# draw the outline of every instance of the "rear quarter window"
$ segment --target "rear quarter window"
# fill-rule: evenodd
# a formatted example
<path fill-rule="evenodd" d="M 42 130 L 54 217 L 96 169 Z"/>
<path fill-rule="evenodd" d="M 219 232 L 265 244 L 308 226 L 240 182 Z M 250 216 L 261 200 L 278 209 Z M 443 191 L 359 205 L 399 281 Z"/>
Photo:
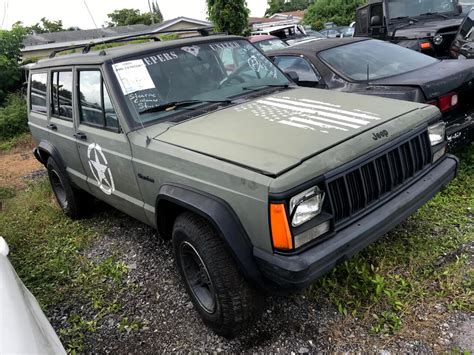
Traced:
<path fill-rule="evenodd" d="M 30 110 L 34 112 L 42 113 L 47 114 L 47 73 L 35 73 L 31 75 L 30 94 Z"/>

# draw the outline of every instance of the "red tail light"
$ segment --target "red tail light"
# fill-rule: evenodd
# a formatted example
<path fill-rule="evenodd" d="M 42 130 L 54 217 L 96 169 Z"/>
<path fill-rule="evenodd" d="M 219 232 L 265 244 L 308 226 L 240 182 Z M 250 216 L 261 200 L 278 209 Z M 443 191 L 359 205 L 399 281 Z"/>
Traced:
<path fill-rule="evenodd" d="M 433 105 L 439 108 L 441 112 L 445 112 L 449 110 L 457 105 L 459 100 L 458 95 L 457 93 L 453 92 L 439 97 L 439 99 L 427 102 L 428 104 Z"/>

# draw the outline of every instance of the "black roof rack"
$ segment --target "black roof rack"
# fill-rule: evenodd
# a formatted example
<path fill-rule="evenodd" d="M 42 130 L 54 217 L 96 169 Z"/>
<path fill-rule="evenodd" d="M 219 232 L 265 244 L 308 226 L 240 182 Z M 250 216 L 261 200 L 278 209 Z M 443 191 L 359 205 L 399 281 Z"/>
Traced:
<path fill-rule="evenodd" d="M 162 34 L 180 33 L 197 32 L 199 35 L 204 37 L 212 35 L 226 34 L 228 33 L 214 33 L 212 27 L 208 27 L 204 28 L 195 28 L 172 30 L 168 30 L 152 32 L 144 32 L 115 37 L 107 39 L 96 39 L 86 44 L 76 45 L 70 46 L 60 49 L 54 50 L 50 53 L 49 58 L 54 58 L 57 54 L 61 52 L 83 48 L 82 53 L 88 53 L 92 48 L 96 46 L 101 45 L 112 43 L 117 43 L 129 41 L 134 39 L 139 40 L 143 39 L 147 39 L 155 41 L 160 41 L 160 38 L 155 36 Z M 105 50 L 100 54 L 105 55 Z"/>

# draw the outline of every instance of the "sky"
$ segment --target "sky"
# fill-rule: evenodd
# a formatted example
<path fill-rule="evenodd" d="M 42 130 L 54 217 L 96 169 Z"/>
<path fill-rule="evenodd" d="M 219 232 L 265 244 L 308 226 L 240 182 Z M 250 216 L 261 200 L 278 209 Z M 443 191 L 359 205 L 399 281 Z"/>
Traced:
<path fill-rule="evenodd" d="M 83 0 L 0 0 L 0 24 L 3 29 L 10 29 L 12 24 L 17 21 L 21 21 L 26 25 L 32 25 L 38 22 L 43 16 L 50 20 L 62 20 L 64 28 L 76 26 L 82 29 L 90 29 L 95 27 L 93 22 L 87 11 Z M 165 20 L 181 16 L 204 20 L 207 18 L 206 9 L 206 0 L 157 0 Z M 100 27 L 104 22 L 108 20 L 107 14 L 112 12 L 116 9 L 127 8 L 135 8 L 144 11 L 148 11 L 148 0 L 85 0 L 90 9 L 96 24 Z M 263 16 L 267 6 L 267 0 L 247 0 L 247 5 L 251 12 L 251 16 Z"/>

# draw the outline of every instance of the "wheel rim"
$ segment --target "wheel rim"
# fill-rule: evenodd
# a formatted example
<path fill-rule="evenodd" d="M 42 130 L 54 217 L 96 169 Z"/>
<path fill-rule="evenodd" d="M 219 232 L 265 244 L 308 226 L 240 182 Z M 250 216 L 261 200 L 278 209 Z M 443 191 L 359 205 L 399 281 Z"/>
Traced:
<path fill-rule="evenodd" d="M 58 201 L 62 208 L 65 208 L 67 205 L 66 191 L 65 190 L 60 177 L 58 173 L 54 170 L 50 170 L 50 180 L 52 187 L 54 193 Z"/>
<path fill-rule="evenodd" d="M 202 308 L 209 314 L 213 314 L 216 309 L 216 298 L 213 284 L 208 271 L 202 259 L 199 254 L 193 246 L 187 242 L 183 242 L 180 247 L 180 256 L 182 267 L 186 281 L 194 297 Z"/>

